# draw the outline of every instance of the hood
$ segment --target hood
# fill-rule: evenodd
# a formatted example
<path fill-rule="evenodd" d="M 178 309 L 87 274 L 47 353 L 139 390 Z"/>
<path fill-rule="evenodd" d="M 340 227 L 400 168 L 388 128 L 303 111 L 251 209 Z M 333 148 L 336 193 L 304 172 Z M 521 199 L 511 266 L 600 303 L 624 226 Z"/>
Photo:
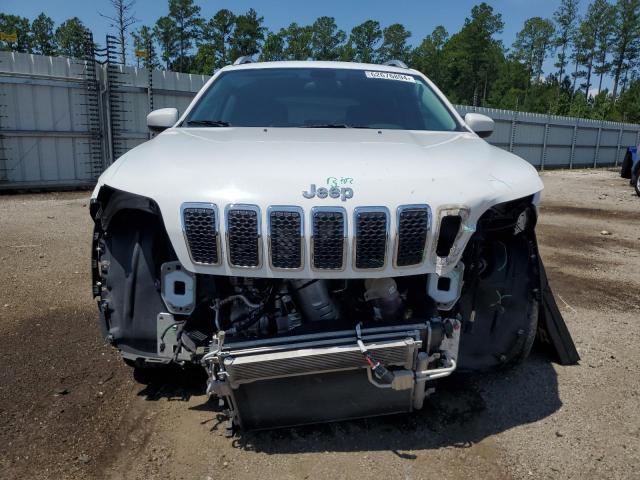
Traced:
<path fill-rule="evenodd" d="M 493 205 L 539 192 L 543 187 L 536 170 L 522 159 L 487 143 L 470 132 L 431 132 L 396 130 L 274 128 L 173 128 L 130 151 L 111 166 L 100 179 L 97 189 L 103 184 L 122 190 L 152 198 L 159 204 L 168 231 L 181 261 L 188 263 L 188 253 L 174 244 L 182 241 L 179 213 L 182 202 L 210 202 L 222 208 L 229 204 L 254 204 L 264 211 L 271 205 L 296 205 L 307 211 L 316 206 L 343 206 L 349 215 L 357 206 L 385 206 L 392 212 L 401 204 L 429 204 L 434 215 L 441 207 L 462 206 L 469 210 L 468 223 L 473 226 L 481 214 Z M 326 193 L 332 187 L 338 187 L 333 196 Z"/>
<path fill-rule="evenodd" d="M 449 203 L 474 204 L 478 199 L 500 202 L 534 193 L 543 188 L 535 169 L 520 158 L 490 145 L 473 134 L 465 132 L 429 132 L 351 129 L 247 128 L 219 128 L 215 129 L 172 129 L 132 150 L 122 157 L 105 173 L 99 182 L 159 200 L 163 196 L 188 193 L 193 201 L 222 201 L 226 203 L 256 203 L 303 204 L 302 194 L 313 184 L 318 188 L 337 183 L 350 186 L 355 193 L 348 203 L 388 205 L 399 200 L 404 203 Z M 329 197 L 324 203 L 344 206 L 342 199 L 335 200 Z"/>

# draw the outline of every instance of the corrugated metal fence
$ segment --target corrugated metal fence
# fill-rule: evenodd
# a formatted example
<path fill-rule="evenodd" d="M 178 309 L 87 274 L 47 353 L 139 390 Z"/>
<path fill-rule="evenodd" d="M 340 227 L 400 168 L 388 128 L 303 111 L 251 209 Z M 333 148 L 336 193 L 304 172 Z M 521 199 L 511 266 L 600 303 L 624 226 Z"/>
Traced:
<path fill-rule="evenodd" d="M 103 170 L 124 152 L 149 139 L 145 118 L 150 109 L 171 106 L 184 111 L 197 91 L 207 82 L 208 76 L 161 71 L 153 71 L 61 57 L 51 57 L 0 51 L 0 190 L 75 187 L 91 186 Z"/>
<path fill-rule="evenodd" d="M 524 158 L 539 169 L 552 168 L 574 168 L 614 166 L 621 162 L 628 146 L 640 144 L 640 125 L 597 120 L 558 116 L 466 106 L 455 106 L 461 115 L 472 112 L 482 113 L 494 119 L 496 124 L 494 132 L 487 140 L 491 143 Z"/>
<path fill-rule="evenodd" d="M 104 168 L 129 149 L 147 140 L 146 115 L 151 109 L 171 106 L 183 111 L 198 91 L 210 77 L 162 71 L 151 71 L 107 63 L 6 52 L 0 52 L 0 190 L 91 186 Z M 472 111 L 488 115 L 496 121 L 496 129 L 489 142 L 524 158 L 538 168 L 567 168 L 617 165 L 621 161 L 627 146 L 640 143 L 640 125 L 562 117 L 492 109 L 456 106 L 462 115 Z"/>

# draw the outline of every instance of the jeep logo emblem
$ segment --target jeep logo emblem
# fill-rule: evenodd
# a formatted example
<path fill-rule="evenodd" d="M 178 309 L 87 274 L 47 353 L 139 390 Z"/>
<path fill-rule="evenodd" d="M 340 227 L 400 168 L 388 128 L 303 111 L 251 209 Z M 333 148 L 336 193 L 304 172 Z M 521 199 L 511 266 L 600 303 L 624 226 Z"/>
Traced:
<path fill-rule="evenodd" d="M 340 198 L 344 202 L 352 198 L 354 193 L 352 188 L 346 187 L 341 187 L 333 186 L 329 188 L 322 187 L 316 188 L 316 184 L 311 184 L 309 191 L 303 191 L 302 194 L 304 198 L 311 199 L 317 196 L 318 198 L 323 199 L 330 197 L 335 199 Z"/>

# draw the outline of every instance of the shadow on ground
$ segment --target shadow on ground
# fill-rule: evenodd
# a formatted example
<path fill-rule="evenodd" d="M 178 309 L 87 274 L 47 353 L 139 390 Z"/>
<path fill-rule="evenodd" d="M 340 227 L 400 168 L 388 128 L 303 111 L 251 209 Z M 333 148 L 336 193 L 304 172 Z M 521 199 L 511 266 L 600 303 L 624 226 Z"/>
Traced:
<path fill-rule="evenodd" d="M 257 432 L 237 432 L 232 441 L 236 448 L 271 454 L 293 454 L 305 452 L 391 450 L 402 458 L 411 459 L 416 457 L 407 451 L 422 449 L 435 449 L 449 446 L 466 448 L 490 436 L 517 426 L 541 420 L 557 411 L 561 405 L 558 393 L 557 378 L 548 353 L 536 347 L 529 360 L 515 368 L 498 372 L 478 374 L 458 374 L 439 382 L 436 394 L 430 397 L 421 411 L 408 414 Z M 153 401 L 162 398 L 173 400 L 186 400 L 193 396 L 204 396 L 204 374 L 196 370 L 181 370 L 177 368 L 153 372 L 152 376 L 136 377 L 146 386 L 138 393 Z M 225 416 L 216 401 L 205 401 L 191 409 L 211 411 L 211 422 L 205 422 L 212 431 L 223 431 Z"/>

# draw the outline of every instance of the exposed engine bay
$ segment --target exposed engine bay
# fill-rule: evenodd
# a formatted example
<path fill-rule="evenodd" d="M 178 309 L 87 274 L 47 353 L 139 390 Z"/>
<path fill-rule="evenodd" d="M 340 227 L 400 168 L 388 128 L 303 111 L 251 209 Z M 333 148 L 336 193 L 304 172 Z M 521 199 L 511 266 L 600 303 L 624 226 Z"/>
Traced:
<path fill-rule="evenodd" d="M 534 231 L 536 212 L 531 197 L 495 206 L 482 216 L 458 263 L 449 272 L 364 279 L 340 278 L 263 278 L 201 274 L 187 271 L 177 259 L 154 201 L 110 188 L 91 205 L 95 222 L 93 276 L 105 337 L 120 350 L 127 363 L 140 368 L 171 363 L 202 365 L 208 373 L 207 393 L 225 402 L 232 426 L 260 429 L 420 410 L 426 396 L 434 391 L 435 381 L 457 370 L 481 370 L 515 364 L 527 356 L 537 335 L 555 346 L 562 362 L 573 363 L 578 356 L 549 290 L 538 254 Z"/>

